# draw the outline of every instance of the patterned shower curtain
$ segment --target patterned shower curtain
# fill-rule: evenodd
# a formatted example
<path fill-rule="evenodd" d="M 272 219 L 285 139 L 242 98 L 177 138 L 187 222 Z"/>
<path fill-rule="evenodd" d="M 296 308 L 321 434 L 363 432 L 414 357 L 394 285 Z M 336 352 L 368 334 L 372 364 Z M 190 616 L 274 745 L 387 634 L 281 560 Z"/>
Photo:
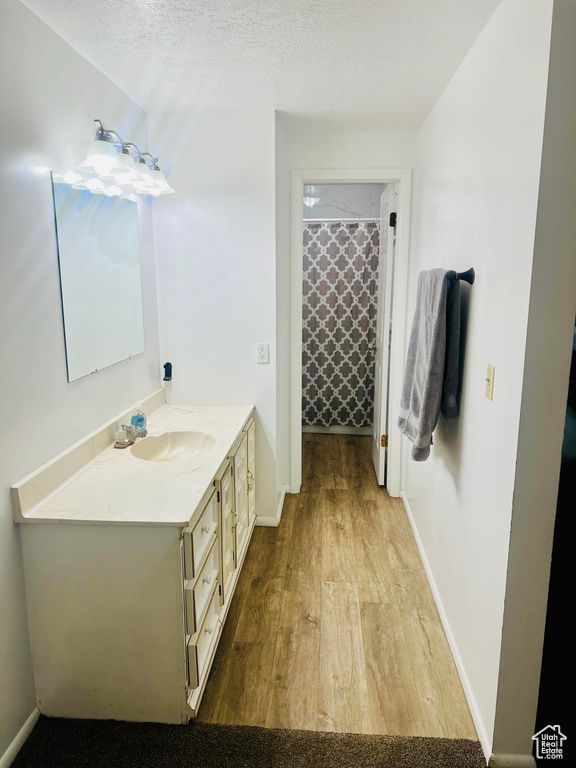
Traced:
<path fill-rule="evenodd" d="M 304 222 L 303 303 L 303 426 L 334 426 L 367 427 L 372 425 L 374 392 L 374 355 L 371 345 L 375 343 L 379 247 L 380 236 L 378 223 L 322 223 Z"/>

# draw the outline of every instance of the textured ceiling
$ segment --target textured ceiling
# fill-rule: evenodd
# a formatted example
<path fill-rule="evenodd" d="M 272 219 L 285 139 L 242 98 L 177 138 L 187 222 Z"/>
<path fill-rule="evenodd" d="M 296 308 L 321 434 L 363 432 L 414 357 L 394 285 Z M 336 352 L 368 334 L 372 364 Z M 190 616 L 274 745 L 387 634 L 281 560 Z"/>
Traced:
<path fill-rule="evenodd" d="M 352 128 L 375 129 L 415 128 L 420 125 L 500 0 L 24 0 L 25 4 L 147 111 L 193 111 L 271 108 Z"/>

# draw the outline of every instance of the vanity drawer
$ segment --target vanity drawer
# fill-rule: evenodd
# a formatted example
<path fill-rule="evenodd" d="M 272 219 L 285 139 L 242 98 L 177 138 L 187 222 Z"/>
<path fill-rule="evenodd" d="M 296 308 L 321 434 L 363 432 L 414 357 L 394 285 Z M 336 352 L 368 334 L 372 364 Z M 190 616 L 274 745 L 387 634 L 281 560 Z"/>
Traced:
<path fill-rule="evenodd" d="M 216 536 L 213 541 L 212 546 L 196 580 L 187 580 L 185 586 L 186 608 L 187 633 L 191 635 L 195 633 L 201 624 L 215 586 L 218 582 L 219 562 L 218 538 Z"/>
<path fill-rule="evenodd" d="M 189 684 L 192 689 L 200 685 L 206 672 L 212 648 L 218 637 L 220 606 L 218 590 L 216 587 L 211 595 L 209 607 L 203 622 L 198 632 L 188 642 L 187 648 L 188 652 Z"/>
<path fill-rule="evenodd" d="M 218 494 L 215 489 L 194 526 L 184 529 L 184 543 L 185 579 L 192 579 L 196 577 L 202 568 L 204 561 L 214 542 L 217 533 L 219 512 Z"/>

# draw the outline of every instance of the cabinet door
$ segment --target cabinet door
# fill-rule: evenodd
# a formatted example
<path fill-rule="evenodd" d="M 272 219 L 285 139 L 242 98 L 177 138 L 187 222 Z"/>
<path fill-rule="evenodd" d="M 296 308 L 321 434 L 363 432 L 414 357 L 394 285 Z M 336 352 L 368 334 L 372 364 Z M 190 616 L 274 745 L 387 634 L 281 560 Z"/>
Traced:
<path fill-rule="evenodd" d="M 255 438 L 256 434 L 255 421 L 252 420 L 247 429 L 247 464 L 248 486 L 248 497 L 249 519 L 250 526 L 256 513 L 255 501 L 256 487 L 255 460 Z"/>
<path fill-rule="evenodd" d="M 247 438 L 245 435 L 233 458 L 234 470 L 235 502 L 236 536 L 238 560 L 241 560 L 248 539 L 249 527 L 248 496 L 248 478 L 247 455 Z"/>
<path fill-rule="evenodd" d="M 221 566 L 222 570 L 221 581 L 222 588 L 221 603 L 227 602 L 236 566 L 236 552 L 235 519 L 233 508 L 234 498 L 233 468 L 231 462 L 226 469 L 220 482 L 221 504 Z"/>

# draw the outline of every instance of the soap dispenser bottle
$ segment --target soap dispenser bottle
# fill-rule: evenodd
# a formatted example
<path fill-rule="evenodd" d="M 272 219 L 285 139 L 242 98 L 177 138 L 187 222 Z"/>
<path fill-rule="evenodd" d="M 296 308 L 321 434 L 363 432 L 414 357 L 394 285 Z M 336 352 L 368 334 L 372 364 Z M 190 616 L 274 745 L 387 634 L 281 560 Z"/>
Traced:
<path fill-rule="evenodd" d="M 131 417 L 131 423 L 134 427 L 135 433 L 137 437 L 142 437 L 146 436 L 147 432 L 147 419 L 145 413 L 138 406 Z"/>

